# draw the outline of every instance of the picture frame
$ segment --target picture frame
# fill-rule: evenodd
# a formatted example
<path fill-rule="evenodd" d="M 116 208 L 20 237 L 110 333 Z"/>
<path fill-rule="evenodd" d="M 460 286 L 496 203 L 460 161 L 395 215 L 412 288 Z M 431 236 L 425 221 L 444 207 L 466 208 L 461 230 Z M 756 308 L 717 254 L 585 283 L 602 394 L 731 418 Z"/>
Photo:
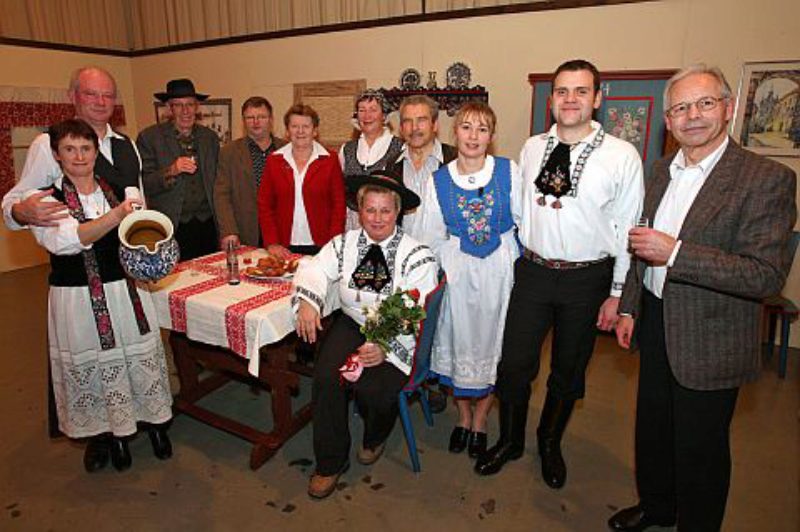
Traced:
<path fill-rule="evenodd" d="M 667 80 L 678 70 L 672 69 L 657 70 L 600 71 L 601 87 L 603 98 L 600 109 L 595 112 L 595 119 L 602 124 L 607 133 L 631 142 L 640 154 L 646 170 L 650 169 L 654 161 L 677 149 L 677 143 L 665 127 L 663 103 L 663 91 Z M 532 89 L 530 126 L 530 134 L 534 135 L 548 131 L 553 122 L 550 104 L 550 96 L 552 89 L 552 73 L 532 73 L 527 77 Z"/>
<path fill-rule="evenodd" d="M 211 129 L 216 133 L 219 138 L 221 147 L 231 141 L 232 137 L 231 125 L 232 121 L 232 99 L 228 98 L 215 98 L 199 102 L 198 109 L 199 118 L 198 123 Z M 169 120 L 171 116 L 170 110 L 167 104 L 162 102 L 154 102 L 154 107 L 157 124 Z"/>
<path fill-rule="evenodd" d="M 737 93 L 737 100 L 733 123 L 733 137 L 746 149 L 766 156 L 787 157 L 800 157 L 800 60 L 787 61 L 744 62 Z"/>
<path fill-rule="evenodd" d="M 319 136 L 318 141 L 327 148 L 336 151 L 344 143 L 357 137 L 358 132 L 353 125 L 353 108 L 358 95 L 365 90 L 367 86 L 366 79 L 354 79 L 350 80 L 341 80 L 297 83 L 293 84 L 293 103 L 302 103 L 312 106 L 320 117 Z"/>

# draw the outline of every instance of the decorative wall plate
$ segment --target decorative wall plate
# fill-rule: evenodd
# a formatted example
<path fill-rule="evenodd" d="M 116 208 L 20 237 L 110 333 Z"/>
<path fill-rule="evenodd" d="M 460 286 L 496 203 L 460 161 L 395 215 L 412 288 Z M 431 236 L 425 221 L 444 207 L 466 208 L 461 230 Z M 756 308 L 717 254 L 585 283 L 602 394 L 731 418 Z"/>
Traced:
<path fill-rule="evenodd" d="M 461 62 L 455 62 L 446 70 L 446 78 L 447 88 L 465 89 L 469 86 L 471 79 L 471 72 L 468 66 Z"/>
<path fill-rule="evenodd" d="M 419 89 L 421 85 L 421 75 L 419 71 L 412 68 L 408 68 L 401 73 L 400 80 L 400 87 L 406 90 L 414 90 Z"/>

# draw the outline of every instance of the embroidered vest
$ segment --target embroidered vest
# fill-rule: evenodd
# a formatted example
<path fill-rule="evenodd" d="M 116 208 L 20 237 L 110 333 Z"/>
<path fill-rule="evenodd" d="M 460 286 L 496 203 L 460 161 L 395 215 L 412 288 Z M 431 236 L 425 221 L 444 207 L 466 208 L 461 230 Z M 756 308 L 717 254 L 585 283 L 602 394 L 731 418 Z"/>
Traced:
<path fill-rule="evenodd" d="M 69 287 L 88 286 L 88 279 L 82 255 L 80 253 L 73 255 L 60 255 L 50 254 L 51 271 L 49 277 L 49 286 Z M 120 263 L 118 254 L 119 244 L 117 229 L 115 227 L 93 245 L 99 267 L 100 277 L 104 283 L 115 281 L 123 279 L 125 275 Z M 64 203 L 65 199 L 63 191 L 52 185 L 42 190 L 53 190 L 53 198 Z M 124 198 L 124 194 L 117 194 L 117 198 Z"/>
<path fill-rule="evenodd" d="M 434 180 L 437 196 L 448 233 L 460 238 L 460 248 L 462 252 L 480 258 L 485 258 L 500 246 L 502 234 L 513 228 L 513 222 L 510 206 L 511 182 L 510 162 L 507 158 L 494 157 L 495 164 L 492 178 L 485 186 L 475 190 L 466 190 L 455 184 L 447 165 L 443 165 L 434 175 Z"/>

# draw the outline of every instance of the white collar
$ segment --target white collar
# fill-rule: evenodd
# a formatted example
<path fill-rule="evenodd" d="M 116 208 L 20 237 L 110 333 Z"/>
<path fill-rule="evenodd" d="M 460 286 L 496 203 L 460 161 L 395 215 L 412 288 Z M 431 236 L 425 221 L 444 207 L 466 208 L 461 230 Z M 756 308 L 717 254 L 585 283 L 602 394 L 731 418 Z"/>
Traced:
<path fill-rule="evenodd" d="M 327 156 L 330 154 L 325 147 L 315 140 L 312 145 L 312 150 L 311 155 L 309 161 L 314 160 L 319 157 Z M 294 160 L 292 153 L 292 145 L 290 141 L 288 143 L 274 152 L 274 153 L 283 155 L 285 159 L 286 158 L 291 158 Z"/>
<path fill-rule="evenodd" d="M 388 237 L 383 240 L 379 242 L 374 241 L 362 227 L 363 234 L 368 244 L 378 244 L 384 250 L 396 235 L 398 230 L 398 226 L 395 226 L 394 230 Z"/>
<path fill-rule="evenodd" d="M 713 169 L 722 156 L 729 143 L 729 138 L 726 134 L 724 141 L 711 153 L 694 165 L 687 165 L 683 149 L 679 150 L 670 165 L 670 167 L 676 170 L 684 170 L 693 167 L 699 167 L 703 173 L 703 177 L 707 177 Z"/>
<path fill-rule="evenodd" d="M 440 140 L 436 137 L 434 138 L 433 149 L 429 156 L 429 157 L 433 156 L 439 163 L 441 165 L 444 161 L 442 144 Z M 404 143 L 402 148 L 401 153 L 396 162 L 400 162 L 404 159 L 410 159 L 408 145 Z"/>
<path fill-rule="evenodd" d="M 377 137 L 373 143 L 374 146 L 377 141 L 385 140 L 388 136 L 391 140 L 392 134 L 388 127 L 384 126 L 381 134 Z M 363 131 L 360 135 L 358 140 L 366 144 L 366 139 Z"/>
<path fill-rule="evenodd" d="M 586 144 L 591 143 L 594 138 L 602 128 L 601 124 L 593 120 L 590 123 L 591 128 L 591 132 L 584 137 L 576 143 L 572 144 Z M 557 131 L 558 124 L 554 123 L 546 135 L 547 138 L 552 137 L 558 142 L 562 142 L 562 139 L 559 138 Z"/>

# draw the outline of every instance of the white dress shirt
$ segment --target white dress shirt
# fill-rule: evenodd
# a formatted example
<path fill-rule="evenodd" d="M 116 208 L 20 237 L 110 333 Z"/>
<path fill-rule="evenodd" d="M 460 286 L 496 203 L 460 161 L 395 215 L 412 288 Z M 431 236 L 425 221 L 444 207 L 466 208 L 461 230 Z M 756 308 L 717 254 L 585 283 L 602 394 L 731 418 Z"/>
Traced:
<path fill-rule="evenodd" d="M 729 143 L 727 136 L 722 144 L 715 150 L 698 163 L 694 165 L 687 165 L 683 149 L 678 152 L 669 167 L 670 175 L 670 181 L 655 215 L 653 222 L 653 228 L 677 238 L 687 215 L 697 195 L 708 177 L 720 159 Z M 646 268 L 644 278 L 644 287 L 661 299 L 668 269 L 673 265 L 680 248 L 681 241 L 678 241 L 666 265 L 662 266 L 653 266 Z"/>
<path fill-rule="evenodd" d="M 414 192 L 422 199 L 424 195 L 427 182 L 432 180 L 432 175 L 443 163 L 443 157 L 442 144 L 438 139 L 434 139 L 433 151 L 427 156 L 419 170 L 416 169 L 409 155 L 408 146 L 404 144 L 401 155 L 398 159 L 403 161 L 403 181 L 405 186 Z M 405 232 L 417 239 L 421 239 L 423 233 L 422 220 L 423 204 L 414 210 L 403 215 L 402 225 Z"/>
<path fill-rule="evenodd" d="M 542 195 L 534 184 L 540 172 L 548 140 L 553 136 L 558 143 L 556 124 L 548 132 L 532 137 L 525 142 L 520 155 L 520 168 L 523 178 L 522 216 L 519 228 L 519 237 L 522 245 L 547 259 L 575 262 L 596 260 L 614 256 L 615 262 L 610 296 L 620 297 L 630 260 L 627 232 L 635 223 L 641 211 L 644 192 L 642 162 L 634 146 L 609 134 L 587 159 L 575 196 L 561 196 L 561 209 L 552 208 L 555 197 L 547 196 L 545 206 L 539 205 L 538 200 Z M 595 138 L 601 125 L 593 120 L 591 133 L 577 144 L 570 152 L 571 172 L 575 172 L 575 165 L 581 153 Z"/>
<path fill-rule="evenodd" d="M 308 169 L 317 158 L 322 157 L 329 156 L 329 152 L 317 141 L 313 141 L 312 152 L 310 157 L 302 171 L 298 169 L 296 162 L 293 156 L 291 142 L 274 152 L 282 155 L 293 171 L 294 177 L 294 190 L 295 194 L 294 201 L 293 221 L 290 241 L 291 245 L 301 246 L 302 245 L 315 245 L 311 233 L 306 210 L 303 198 L 303 183 Z"/>
<path fill-rule="evenodd" d="M 43 132 L 34 139 L 28 149 L 23 169 L 18 182 L 3 198 L 2 203 L 3 214 L 6 226 L 12 230 L 18 230 L 26 227 L 17 223 L 12 216 L 12 207 L 26 197 L 25 193 L 31 190 L 43 188 L 51 185 L 63 175 L 59 163 L 55 160 L 50 144 L 49 134 Z M 111 151 L 111 138 L 126 139 L 121 135 L 117 133 L 107 124 L 106 133 L 99 143 L 99 152 L 113 164 L 113 159 Z M 131 142 L 138 159 L 141 169 L 141 159 L 135 142 Z M 143 190 L 140 177 L 140 191 Z M 144 198 L 143 192 L 140 196 Z"/>

